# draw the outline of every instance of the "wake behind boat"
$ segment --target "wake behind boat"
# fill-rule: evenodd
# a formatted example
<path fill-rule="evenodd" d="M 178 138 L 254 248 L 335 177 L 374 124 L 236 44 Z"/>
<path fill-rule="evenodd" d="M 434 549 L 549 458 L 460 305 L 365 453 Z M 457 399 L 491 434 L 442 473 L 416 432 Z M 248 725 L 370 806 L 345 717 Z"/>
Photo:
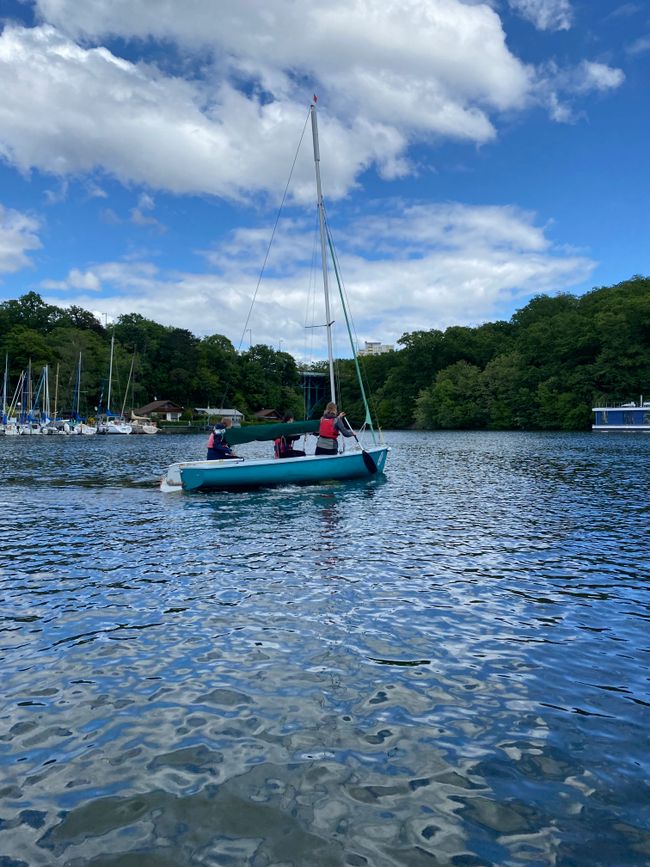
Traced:
<path fill-rule="evenodd" d="M 371 477 L 383 472 L 389 448 L 381 443 L 373 425 L 353 340 L 349 315 L 334 253 L 333 242 L 327 226 L 321 186 L 320 163 L 316 107 L 315 100 L 310 107 L 320 235 L 322 274 L 327 336 L 329 378 L 331 407 L 337 404 L 334 366 L 328 279 L 328 249 L 336 279 L 355 364 L 360 393 L 365 409 L 364 431 L 368 431 L 373 443 L 365 449 L 351 429 L 344 434 L 347 439 L 354 438 L 357 447 L 339 453 L 306 455 L 272 459 L 252 460 L 237 457 L 174 463 L 168 468 L 161 482 L 161 491 L 192 491 L 231 490 L 281 485 L 315 483 L 332 480 L 341 481 Z M 253 440 L 274 440 L 278 437 L 317 431 L 321 423 L 315 419 L 301 422 L 288 422 L 281 425 L 255 426 L 239 430 L 229 429 L 225 435 L 225 442 L 230 446 Z"/>

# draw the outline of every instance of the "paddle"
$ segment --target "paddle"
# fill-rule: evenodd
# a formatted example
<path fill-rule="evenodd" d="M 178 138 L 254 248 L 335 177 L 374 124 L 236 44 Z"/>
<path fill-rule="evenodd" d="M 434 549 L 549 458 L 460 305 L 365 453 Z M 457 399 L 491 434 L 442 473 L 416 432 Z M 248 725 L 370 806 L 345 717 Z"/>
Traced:
<path fill-rule="evenodd" d="M 374 474 L 378 472 L 377 466 L 372 456 L 362 446 L 345 415 L 342 416 L 348 428 L 353 434 L 354 437 L 362 451 L 362 458 L 367 469 L 370 474 Z"/>

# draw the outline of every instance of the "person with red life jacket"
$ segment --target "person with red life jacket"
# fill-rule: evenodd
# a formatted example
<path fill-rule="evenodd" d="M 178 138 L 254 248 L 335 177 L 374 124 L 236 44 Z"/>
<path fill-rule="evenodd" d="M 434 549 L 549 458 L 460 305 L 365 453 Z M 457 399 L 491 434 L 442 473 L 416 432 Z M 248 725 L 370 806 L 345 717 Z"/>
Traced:
<path fill-rule="evenodd" d="M 227 429 L 232 426 L 232 420 L 224 416 L 219 423 L 215 425 L 209 437 L 207 444 L 207 460 L 217 460 L 237 457 L 227 443 L 225 437 Z"/>
<path fill-rule="evenodd" d="M 338 454 L 338 438 L 339 434 L 345 437 L 354 436 L 354 432 L 344 419 L 346 413 L 342 412 L 338 413 L 337 408 L 335 403 L 331 402 L 326 405 L 325 411 L 320 421 L 320 424 L 317 443 L 315 451 L 315 455 L 334 455 Z"/>
<path fill-rule="evenodd" d="M 274 440 L 274 452 L 276 458 L 292 458 L 305 456 L 305 451 L 294 449 L 293 445 L 299 438 L 299 436 L 284 435 Z M 293 415 L 285 415 L 283 419 L 283 423 L 289 423 L 294 421 Z"/>

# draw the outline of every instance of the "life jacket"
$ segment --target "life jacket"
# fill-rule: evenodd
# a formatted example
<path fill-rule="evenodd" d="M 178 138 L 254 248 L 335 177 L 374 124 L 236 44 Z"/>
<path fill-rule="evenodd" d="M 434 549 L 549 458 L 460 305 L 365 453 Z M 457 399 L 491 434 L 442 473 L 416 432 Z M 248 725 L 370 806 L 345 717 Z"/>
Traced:
<path fill-rule="evenodd" d="M 226 429 L 224 426 L 217 424 L 209 436 L 207 447 L 209 449 L 216 449 L 220 447 L 227 447 L 227 443 L 225 439 Z"/>
<path fill-rule="evenodd" d="M 335 440 L 338 439 L 338 432 L 335 427 L 336 418 L 323 416 L 320 421 L 319 432 L 319 436 L 327 439 L 331 439 Z"/>
<path fill-rule="evenodd" d="M 282 436 L 274 440 L 274 453 L 276 458 L 280 458 L 284 454 L 286 450 L 286 443 Z"/>

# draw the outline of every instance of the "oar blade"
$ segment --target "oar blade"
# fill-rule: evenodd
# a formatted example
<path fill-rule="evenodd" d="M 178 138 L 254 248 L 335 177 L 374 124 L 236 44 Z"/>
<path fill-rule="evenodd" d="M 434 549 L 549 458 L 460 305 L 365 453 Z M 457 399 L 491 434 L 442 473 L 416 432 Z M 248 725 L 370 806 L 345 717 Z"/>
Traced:
<path fill-rule="evenodd" d="M 370 474 L 377 474 L 378 470 L 377 466 L 372 456 L 366 451 L 362 449 L 362 457 L 365 465 L 367 469 Z"/>

